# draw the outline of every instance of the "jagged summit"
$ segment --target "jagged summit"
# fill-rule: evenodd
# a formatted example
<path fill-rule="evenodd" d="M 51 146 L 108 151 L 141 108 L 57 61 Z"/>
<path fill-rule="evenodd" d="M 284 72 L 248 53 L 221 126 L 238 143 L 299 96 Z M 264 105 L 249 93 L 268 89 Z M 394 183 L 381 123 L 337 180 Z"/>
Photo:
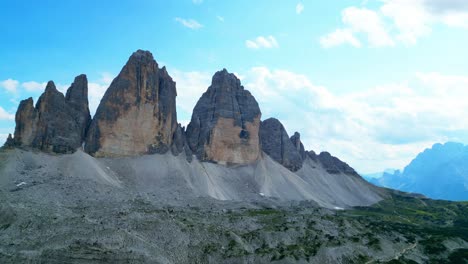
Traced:
<path fill-rule="evenodd" d="M 278 119 L 270 118 L 261 122 L 261 113 L 258 103 L 249 91 L 245 89 L 235 74 L 229 72 L 224 68 L 213 75 L 211 84 L 203 94 L 194 108 L 191 120 L 186 129 L 177 123 L 176 102 L 177 91 L 175 83 L 167 71 L 166 67 L 159 68 L 151 52 L 143 50 L 133 52 L 119 74 L 112 82 L 101 101 L 92 122 L 89 110 L 87 77 L 83 74 L 77 75 L 65 96 L 57 89 L 53 81 L 48 82 L 44 92 L 34 107 L 32 98 L 21 101 L 16 116 L 15 136 L 8 140 L 8 145 L 31 147 L 46 151 L 61 153 L 75 152 L 84 143 L 84 151 L 97 157 L 134 156 L 171 151 L 173 155 L 185 154 L 187 160 L 191 162 L 193 153 L 201 161 L 208 161 L 223 164 L 251 164 L 262 158 L 262 152 L 293 172 L 300 170 L 307 158 L 320 163 L 331 173 L 341 173 L 357 175 L 355 171 L 345 163 L 327 153 L 316 154 L 312 151 L 306 151 L 297 132 L 289 138 L 285 128 Z"/>
<path fill-rule="evenodd" d="M 48 81 L 45 89 L 45 93 L 50 93 L 54 92 L 52 93 L 58 92 L 57 87 L 56 89 L 55 83 L 51 80 L 49 81 Z"/>
<path fill-rule="evenodd" d="M 284 200 L 312 200 L 322 206 L 330 208 L 372 204 L 380 199 L 379 194 L 358 175 L 350 166 L 325 151 L 317 155 L 312 151 L 306 151 L 301 141 L 301 135 L 296 131 L 290 138 L 280 120 L 270 118 L 261 122 L 261 111 L 256 100 L 235 75 L 224 69 L 215 73 L 211 84 L 203 94 L 194 108 L 191 120 L 186 129 L 177 123 L 176 102 L 176 85 L 164 66 L 160 68 L 150 52 L 139 50 L 133 53 L 105 93 L 92 120 L 89 113 L 87 75 L 77 75 L 64 97 L 51 80 L 35 106 L 32 98 L 21 101 L 16 116 L 15 136 L 7 139 L 6 147 L 35 148 L 46 152 L 65 153 L 75 153 L 69 157 L 71 163 L 64 169 L 77 170 L 71 174 L 79 177 L 83 171 L 74 164 L 89 164 L 88 174 L 107 179 L 128 177 L 143 189 L 172 190 L 174 183 L 192 195 L 208 196 L 219 200 L 257 199 L 259 194 Z M 119 157 L 117 164 L 103 166 L 100 160 L 92 157 Z M 83 146 L 88 155 L 78 150 Z M 107 169 L 117 172 L 108 175 Z M 104 159 L 111 163 L 118 159 Z"/>
<path fill-rule="evenodd" d="M 197 156 L 200 160 L 217 162 L 225 164 L 246 164 L 256 161 L 260 156 L 260 149 L 258 133 L 261 115 L 261 111 L 255 98 L 241 85 L 240 80 L 233 74 L 224 69 L 221 71 L 216 72 L 212 79 L 211 85 L 198 101 L 193 111 L 192 117 L 187 129 L 187 140 L 190 148 Z"/>
<path fill-rule="evenodd" d="M 132 53 L 132 54 L 129 58 L 129 62 L 136 62 L 147 63 L 151 64 L 151 63 L 155 62 L 155 60 L 152 53 L 150 51 L 142 50 L 141 51 L 140 49 L 136 51 Z"/>
<path fill-rule="evenodd" d="M 235 74 L 231 73 L 229 73 L 224 67 L 223 69 L 215 73 L 212 78 L 212 85 L 208 88 L 211 89 L 219 90 L 228 89 L 244 89 L 243 85 L 242 87 L 240 81 Z"/>
<path fill-rule="evenodd" d="M 84 139 L 86 129 L 89 123 L 90 117 L 88 105 L 87 91 L 88 87 L 86 76 L 78 76 L 76 80 L 80 80 L 79 85 L 74 83 L 67 91 L 67 98 L 59 91 L 58 91 L 53 81 L 48 81 L 44 92 L 39 98 L 35 108 L 31 98 L 21 101 L 15 118 L 16 123 L 15 134 L 13 141 L 15 146 L 30 147 L 37 149 L 59 153 L 69 153 L 73 152 L 80 147 Z"/>

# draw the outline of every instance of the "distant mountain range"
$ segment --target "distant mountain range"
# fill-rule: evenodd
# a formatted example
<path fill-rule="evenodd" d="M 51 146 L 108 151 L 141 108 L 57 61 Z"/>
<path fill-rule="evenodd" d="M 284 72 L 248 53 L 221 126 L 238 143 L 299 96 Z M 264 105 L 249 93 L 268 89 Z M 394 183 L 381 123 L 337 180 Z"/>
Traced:
<path fill-rule="evenodd" d="M 374 174 L 364 176 L 368 181 L 376 185 L 396 189 L 407 192 L 419 193 L 434 199 L 440 199 L 462 201 L 468 200 L 468 147 L 460 143 L 449 142 L 444 144 L 436 143 L 431 148 L 425 150 L 421 153 L 404 168 L 403 172 L 397 170 L 393 172 L 383 172 L 381 176 Z"/>

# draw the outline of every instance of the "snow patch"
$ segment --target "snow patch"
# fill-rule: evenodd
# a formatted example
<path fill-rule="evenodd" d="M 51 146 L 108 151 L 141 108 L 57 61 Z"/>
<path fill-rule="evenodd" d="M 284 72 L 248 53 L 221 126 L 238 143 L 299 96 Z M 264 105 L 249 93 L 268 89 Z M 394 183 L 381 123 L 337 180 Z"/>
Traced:
<path fill-rule="evenodd" d="M 26 182 L 22 181 L 24 182 L 21 182 L 17 184 L 16 183 L 16 187 L 19 187 L 23 185 L 26 185 Z"/>

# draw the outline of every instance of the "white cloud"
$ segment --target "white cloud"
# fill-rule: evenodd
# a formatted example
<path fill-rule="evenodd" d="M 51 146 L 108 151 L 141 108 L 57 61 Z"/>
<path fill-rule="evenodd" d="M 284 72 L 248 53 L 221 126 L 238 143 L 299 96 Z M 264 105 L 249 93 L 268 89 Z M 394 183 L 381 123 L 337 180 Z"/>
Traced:
<path fill-rule="evenodd" d="M 247 40 L 245 43 L 247 48 L 253 49 L 268 48 L 266 49 L 273 48 L 278 48 L 279 46 L 277 41 L 272 35 L 264 37 L 265 36 L 260 36 L 256 38 L 253 40 Z"/>
<path fill-rule="evenodd" d="M 8 134 L 0 134 L 0 146 L 4 146 L 3 145 L 6 141 L 8 137 Z"/>
<path fill-rule="evenodd" d="M 336 46 L 343 44 L 349 44 L 355 47 L 360 47 L 362 46 L 360 41 L 355 37 L 354 36 L 351 30 L 347 29 L 338 29 L 333 32 L 332 32 L 327 35 L 320 38 L 320 43 L 323 47 L 328 48 Z"/>
<path fill-rule="evenodd" d="M 177 105 L 179 117 L 182 119 L 188 120 L 191 118 L 191 114 L 196 103 L 201 96 L 207 89 L 211 83 L 211 78 L 212 74 L 204 72 L 199 72 L 195 71 L 185 72 L 175 69 L 169 71 L 176 84 L 177 90 Z"/>
<path fill-rule="evenodd" d="M 431 16 L 424 7 L 423 0 L 410 1 L 394 0 L 386 1 L 380 9 L 383 16 L 391 19 L 398 32 L 395 37 L 400 41 L 406 44 L 415 44 L 420 37 L 430 34 L 431 32 L 430 24 L 432 19 Z"/>
<path fill-rule="evenodd" d="M 297 14 L 301 14 L 303 12 L 304 8 L 304 6 L 302 2 L 299 2 L 296 6 L 296 12 Z"/>
<path fill-rule="evenodd" d="M 109 73 L 102 73 L 100 79 L 90 82 L 88 82 L 88 92 L 89 106 L 91 114 L 93 116 L 103 96 L 107 89 L 110 85 L 113 79 L 113 75 Z"/>
<path fill-rule="evenodd" d="M 43 92 L 47 84 L 46 82 L 38 83 L 40 82 L 31 81 L 27 81 L 29 82 L 25 82 L 21 83 L 21 87 L 23 87 L 26 91 L 31 92 Z"/>
<path fill-rule="evenodd" d="M 439 24 L 451 27 L 455 27 L 468 29 L 468 1 L 462 0 L 380 0 L 381 5 L 377 8 L 373 9 L 354 7 L 348 7 L 341 12 L 344 30 L 351 31 L 354 37 L 360 33 L 366 34 L 369 45 L 377 47 L 393 46 L 397 43 L 401 43 L 407 45 L 413 45 L 417 43 L 418 39 L 430 35 L 434 26 Z M 334 33 L 330 33 L 320 39 L 325 39 Z M 350 43 L 348 41 L 343 41 L 338 44 Z M 361 4 L 366 5 L 367 1 Z"/>
<path fill-rule="evenodd" d="M 364 33 L 367 37 L 369 44 L 372 46 L 380 47 L 385 46 L 393 46 L 394 42 L 388 33 L 383 22 L 377 13 L 369 9 L 363 8 L 350 7 L 343 10 L 342 15 L 343 24 L 348 25 L 352 32 L 359 33 Z"/>
<path fill-rule="evenodd" d="M 225 20 L 223 16 L 217 15 L 216 17 L 220 22 L 224 22 Z"/>
<path fill-rule="evenodd" d="M 4 88 L 7 91 L 11 93 L 16 93 L 19 82 L 16 80 L 10 79 L 5 80 L 0 82 L 0 87 Z"/>
<path fill-rule="evenodd" d="M 202 4 L 203 2 L 203 0 L 193 0 L 191 1 L 195 4 Z"/>
<path fill-rule="evenodd" d="M 203 27 L 204 26 L 197 21 L 193 19 L 185 19 L 178 17 L 176 17 L 175 20 L 176 21 L 183 25 L 185 27 L 192 29 L 198 29 Z"/>
<path fill-rule="evenodd" d="M 300 132 L 307 149 L 318 151 L 328 151 L 354 166 L 358 171 L 365 172 L 381 171 L 387 168 L 401 168 L 410 162 L 419 152 L 435 143 L 450 140 L 468 143 L 468 101 L 464 100 L 468 83 L 468 76 L 453 76 L 436 73 L 416 73 L 414 79 L 400 83 L 382 85 L 359 92 L 352 92 L 338 95 L 321 86 L 313 84 L 306 76 L 283 70 L 271 70 L 265 67 L 254 67 L 244 74 L 243 84 L 257 98 L 263 113 L 262 118 L 275 117 L 281 120 L 290 134 L 296 131 Z"/>
<path fill-rule="evenodd" d="M 7 112 L 5 109 L 0 106 L 0 120 L 13 120 L 15 119 L 15 115 Z"/>

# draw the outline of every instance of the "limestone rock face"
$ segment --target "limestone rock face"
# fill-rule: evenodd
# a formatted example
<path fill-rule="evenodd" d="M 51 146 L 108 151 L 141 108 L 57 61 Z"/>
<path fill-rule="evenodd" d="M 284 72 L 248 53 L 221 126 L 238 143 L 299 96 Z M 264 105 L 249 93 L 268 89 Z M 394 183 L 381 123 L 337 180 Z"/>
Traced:
<path fill-rule="evenodd" d="M 234 74 L 229 73 L 224 69 L 214 74 L 212 80 L 212 84 L 199 100 L 194 109 L 191 120 L 187 128 L 187 141 L 190 148 L 195 153 L 199 160 L 216 162 L 222 164 L 246 164 L 254 162 L 259 158 L 261 153 L 259 141 L 259 132 L 261 113 L 257 102 L 250 92 L 244 89 L 239 80 Z"/>
<path fill-rule="evenodd" d="M 292 171 L 297 171 L 302 167 L 303 159 L 300 152 L 302 143 L 298 147 L 294 144 L 292 139 L 290 139 L 284 127 L 278 119 L 270 118 L 261 122 L 260 127 L 260 137 L 262 150 L 274 160 L 281 164 L 285 167 Z M 297 140 L 299 136 L 297 134 L 297 138 L 293 136 L 296 143 L 300 143 L 300 139 L 298 142 Z"/>
<path fill-rule="evenodd" d="M 66 99 L 62 93 L 57 90 L 53 82 L 49 80 L 44 93 L 40 96 L 35 108 L 32 98 L 21 101 L 15 118 L 16 124 L 14 141 L 16 146 L 22 146 L 31 147 L 45 151 L 60 153 L 71 153 L 80 147 L 83 141 L 86 130 L 90 120 L 87 95 L 87 81 L 86 76 L 80 75 L 75 79 L 75 83 L 68 89 Z"/>
<path fill-rule="evenodd" d="M 131 55 L 128 61 L 119 74 L 113 81 L 101 101 L 88 131 L 85 147 L 87 152 L 98 157 L 127 156 L 156 153 L 166 153 L 170 148 L 173 141 L 173 135 L 177 128 L 176 103 L 176 90 L 175 83 L 164 68 L 160 69 L 151 52 L 139 50 Z"/>

